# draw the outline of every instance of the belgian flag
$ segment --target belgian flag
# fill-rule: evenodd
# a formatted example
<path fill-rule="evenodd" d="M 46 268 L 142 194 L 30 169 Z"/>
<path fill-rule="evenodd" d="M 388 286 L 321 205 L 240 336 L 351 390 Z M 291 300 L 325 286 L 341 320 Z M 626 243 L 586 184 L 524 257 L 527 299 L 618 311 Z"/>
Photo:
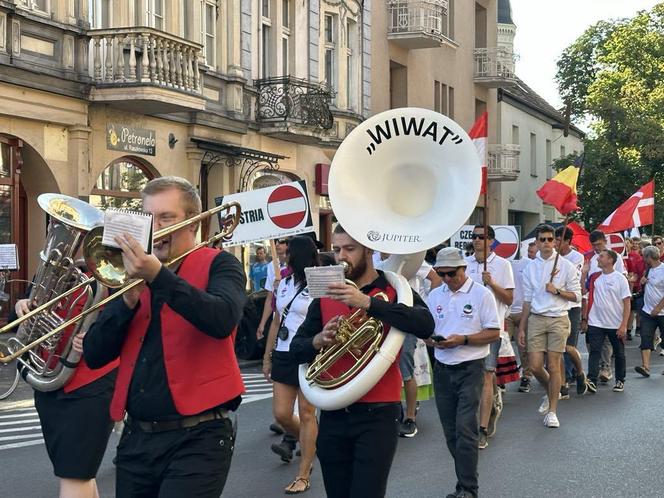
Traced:
<path fill-rule="evenodd" d="M 570 165 L 544 184 L 541 188 L 536 191 L 537 195 L 541 198 L 544 203 L 554 206 L 563 216 L 579 209 L 577 202 L 577 185 L 580 169 L 574 165 Z"/>

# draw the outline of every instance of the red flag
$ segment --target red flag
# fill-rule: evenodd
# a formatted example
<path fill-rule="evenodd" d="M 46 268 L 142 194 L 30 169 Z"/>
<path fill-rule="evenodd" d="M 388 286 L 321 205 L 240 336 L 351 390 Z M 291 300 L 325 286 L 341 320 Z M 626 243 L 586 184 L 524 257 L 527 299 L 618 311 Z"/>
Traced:
<path fill-rule="evenodd" d="M 469 135 L 476 147 L 482 164 L 482 181 L 480 193 L 482 195 L 486 192 L 487 186 L 487 153 L 488 131 L 488 113 L 485 111 L 475 122 L 470 130 Z"/>
<path fill-rule="evenodd" d="M 544 203 L 554 206 L 561 214 L 566 215 L 579 209 L 577 202 L 578 200 L 576 187 L 580 169 L 572 165 L 564 169 L 551 179 L 545 182 L 541 188 L 536 191 L 537 195 L 542 199 Z"/>
<path fill-rule="evenodd" d="M 620 232 L 629 228 L 651 225 L 654 219 L 654 180 L 643 186 L 606 218 L 602 224 L 597 228 L 605 233 Z"/>

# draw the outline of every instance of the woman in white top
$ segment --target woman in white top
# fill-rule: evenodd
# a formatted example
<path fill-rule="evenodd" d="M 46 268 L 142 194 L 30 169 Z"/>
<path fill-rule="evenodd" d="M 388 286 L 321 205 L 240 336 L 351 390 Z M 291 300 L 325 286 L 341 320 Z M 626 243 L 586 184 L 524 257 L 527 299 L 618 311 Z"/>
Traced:
<path fill-rule="evenodd" d="M 304 269 L 310 267 L 319 265 L 319 257 L 314 243 L 309 236 L 296 236 L 289 241 L 287 253 L 287 263 L 292 272 L 288 277 L 282 279 L 276 291 L 276 308 L 267 340 L 262 373 L 273 383 L 273 410 L 276 421 L 290 434 L 299 439 L 301 450 L 301 457 L 298 474 L 295 480 L 285 488 L 286 494 L 297 494 L 307 491 L 310 486 L 310 475 L 315 455 L 315 444 L 318 430 L 315 407 L 308 402 L 299 388 L 298 375 L 298 363 L 292 360 L 289 351 L 291 341 L 307 314 L 308 308 L 312 300 L 308 292 Z M 285 462 L 291 461 L 294 447 L 284 442 L 272 445 L 272 450 L 280 455 Z M 297 398 L 299 417 L 294 412 L 294 406 Z"/>

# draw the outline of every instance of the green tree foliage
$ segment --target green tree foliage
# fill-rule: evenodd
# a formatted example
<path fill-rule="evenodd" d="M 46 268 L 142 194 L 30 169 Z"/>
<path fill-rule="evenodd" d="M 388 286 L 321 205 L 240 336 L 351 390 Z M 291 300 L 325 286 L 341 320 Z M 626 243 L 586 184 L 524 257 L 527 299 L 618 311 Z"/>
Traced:
<path fill-rule="evenodd" d="M 592 118 L 592 132 L 585 145 L 585 164 L 579 183 L 580 204 L 584 208 L 580 218 L 592 229 L 642 185 L 654 177 L 656 189 L 656 230 L 660 232 L 664 229 L 664 2 L 651 10 L 641 12 L 631 19 L 600 22 L 592 26 L 564 51 L 558 62 L 557 82 L 563 99 L 571 104 L 573 116 L 587 115 Z M 569 166 L 569 160 L 563 160 L 558 166 Z"/>

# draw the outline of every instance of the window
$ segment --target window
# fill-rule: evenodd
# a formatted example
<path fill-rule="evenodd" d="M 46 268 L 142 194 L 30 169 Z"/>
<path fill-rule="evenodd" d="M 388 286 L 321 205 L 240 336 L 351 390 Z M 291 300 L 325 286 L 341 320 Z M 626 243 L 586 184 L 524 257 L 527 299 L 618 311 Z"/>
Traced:
<path fill-rule="evenodd" d="M 282 51 L 281 55 L 282 59 L 282 75 L 287 77 L 290 73 L 290 37 L 291 33 L 290 26 L 290 0 L 282 0 Z"/>
<path fill-rule="evenodd" d="M 561 145 L 560 148 L 560 158 L 562 158 L 566 157 L 566 150 L 565 146 Z"/>
<path fill-rule="evenodd" d="M 441 84 L 438 80 L 434 80 L 434 111 L 441 113 L 442 113 L 441 98 Z"/>
<path fill-rule="evenodd" d="M 434 110 L 451 118 L 453 118 L 454 106 L 453 99 L 454 101 L 454 89 L 443 83 L 434 80 Z"/>
<path fill-rule="evenodd" d="M 530 172 L 531 176 L 536 177 L 537 175 L 537 149 L 536 134 L 532 133 L 530 135 Z"/>
<path fill-rule="evenodd" d="M 447 15 L 443 16 L 442 25 L 442 34 L 453 40 L 455 35 L 454 24 L 454 4 L 455 0 L 449 0 L 448 3 Z"/>
<path fill-rule="evenodd" d="M 390 60 L 390 108 L 408 107 L 408 78 L 407 67 Z"/>
<path fill-rule="evenodd" d="M 547 139 L 545 145 L 546 162 L 547 174 L 546 176 L 547 180 L 552 178 L 552 169 L 553 171 L 552 162 L 552 157 L 551 140 Z"/>
<path fill-rule="evenodd" d="M 111 13 L 110 4 L 110 0 L 89 0 L 88 8 L 90 25 L 94 28 L 99 29 L 105 29 L 111 27 L 111 21 L 110 17 Z"/>
<path fill-rule="evenodd" d="M 454 119 L 454 88 L 452 87 L 448 87 L 448 99 L 447 104 L 448 108 L 447 115 L 449 118 Z"/>
<path fill-rule="evenodd" d="M 519 133 L 519 127 L 516 125 L 512 125 L 512 144 L 516 145 L 520 144 Z"/>
<path fill-rule="evenodd" d="M 336 32 L 336 17 L 331 14 L 325 14 L 324 21 L 324 47 L 325 52 L 324 59 L 324 78 L 327 84 L 333 89 L 337 89 L 337 70 L 335 56 L 336 58 L 336 43 L 337 39 Z"/>
<path fill-rule="evenodd" d="M 290 28 L 290 0 L 282 0 L 282 26 L 285 28 Z"/>
<path fill-rule="evenodd" d="M 271 26 L 272 22 L 270 16 L 270 4 L 269 0 L 261 0 L 260 36 L 260 44 L 259 48 L 260 60 L 260 78 L 268 78 L 271 72 L 270 55 L 271 57 L 270 44 Z"/>
<path fill-rule="evenodd" d="M 148 26 L 160 30 L 164 30 L 164 0 L 147 0 L 146 3 L 147 10 L 146 11 Z"/>
<path fill-rule="evenodd" d="M 358 64 L 359 60 L 358 39 L 358 34 L 357 23 L 353 20 L 349 19 L 347 22 L 347 46 L 346 50 L 347 72 L 347 82 L 346 86 L 347 96 L 347 109 L 358 111 Z"/>
<path fill-rule="evenodd" d="M 183 38 L 187 39 L 191 39 L 191 32 L 190 34 L 191 29 L 189 23 L 191 15 L 189 11 L 188 4 L 188 0 L 181 0 L 180 4 L 181 20 L 181 33 Z"/>
<path fill-rule="evenodd" d="M 17 5 L 23 8 L 35 11 L 39 13 L 48 14 L 50 13 L 50 0 L 17 0 Z"/>
<path fill-rule="evenodd" d="M 103 209 L 110 207 L 127 209 L 140 210 L 142 204 L 140 192 L 152 176 L 145 167 L 134 160 L 127 158 L 123 158 L 110 164 L 98 178 L 90 196 L 90 204 Z"/>
<path fill-rule="evenodd" d="M 215 0 L 203 0 L 201 3 L 202 12 L 201 21 L 201 42 L 204 47 L 205 59 L 208 66 L 212 67 L 216 66 L 216 10 L 216 4 Z"/>

